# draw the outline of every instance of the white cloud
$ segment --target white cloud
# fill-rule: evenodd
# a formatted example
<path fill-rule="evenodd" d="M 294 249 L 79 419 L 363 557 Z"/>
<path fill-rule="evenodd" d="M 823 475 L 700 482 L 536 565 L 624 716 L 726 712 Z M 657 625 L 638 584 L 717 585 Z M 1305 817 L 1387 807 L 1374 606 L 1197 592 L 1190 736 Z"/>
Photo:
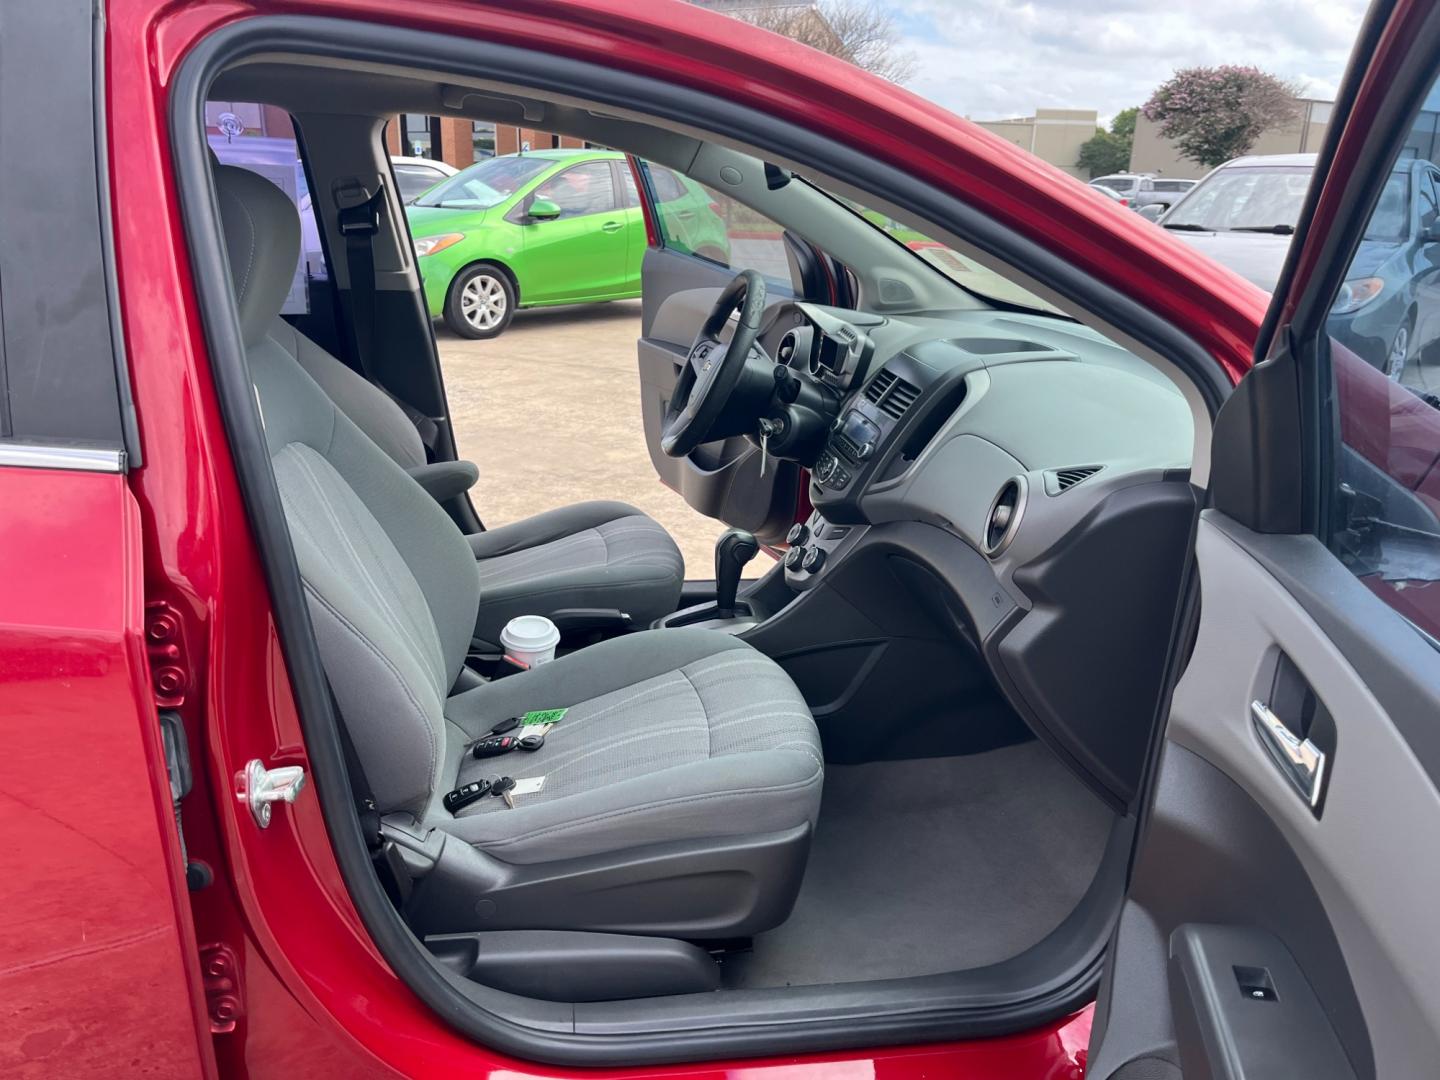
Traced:
<path fill-rule="evenodd" d="M 1029 114 L 1037 107 L 1096 108 L 1105 120 L 1124 107 L 1142 104 L 1156 87 L 1178 68 L 1229 63 L 1254 66 L 1300 83 L 1306 95 L 1327 98 L 1336 93 L 1368 0 L 1272 0 L 1264 5 L 1244 0 L 885 0 L 917 62 L 907 88 L 960 114 L 982 119 Z"/>

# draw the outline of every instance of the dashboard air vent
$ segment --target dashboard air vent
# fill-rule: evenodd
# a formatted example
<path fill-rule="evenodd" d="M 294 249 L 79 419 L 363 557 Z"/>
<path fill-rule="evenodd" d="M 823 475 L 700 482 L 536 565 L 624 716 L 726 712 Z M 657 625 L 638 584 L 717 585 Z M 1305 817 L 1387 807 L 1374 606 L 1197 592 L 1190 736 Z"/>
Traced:
<path fill-rule="evenodd" d="M 895 419 L 901 418 L 920 395 L 920 389 L 888 369 L 881 369 L 865 388 L 864 395 L 867 400 L 878 405 L 881 411 Z"/>
<path fill-rule="evenodd" d="M 867 386 L 864 393 L 865 398 L 873 403 L 878 404 L 898 377 L 887 369 L 882 369 L 871 380 Z"/>
<path fill-rule="evenodd" d="M 1024 478 L 1017 476 L 1005 482 L 993 501 L 987 514 L 983 540 L 984 553 L 993 559 L 1001 554 L 1009 544 L 1018 526 L 1025 507 L 1026 484 Z"/>
<path fill-rule="evenodd" d="M 1101 470 L 1101 466 L 1081 466 L 1048 471 L 1046 475 L 1046 484 L 1047 494 L 1057 495 L 1092 476 Z"/>

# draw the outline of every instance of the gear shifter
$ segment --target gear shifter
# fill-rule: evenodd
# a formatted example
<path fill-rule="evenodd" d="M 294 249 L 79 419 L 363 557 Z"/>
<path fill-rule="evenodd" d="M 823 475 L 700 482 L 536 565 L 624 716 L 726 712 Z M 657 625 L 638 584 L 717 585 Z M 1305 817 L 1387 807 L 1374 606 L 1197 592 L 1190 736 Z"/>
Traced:
<path fill-rule="evenodd" d="M 741 573 L 746 564 L 758 554 L 759 544 L 752 533 L 732 528 L 721 534 L 716 543 L 715 552 L 716 607 L 718 617 L 725 619 L 736 617 L 736 598 Z"/>

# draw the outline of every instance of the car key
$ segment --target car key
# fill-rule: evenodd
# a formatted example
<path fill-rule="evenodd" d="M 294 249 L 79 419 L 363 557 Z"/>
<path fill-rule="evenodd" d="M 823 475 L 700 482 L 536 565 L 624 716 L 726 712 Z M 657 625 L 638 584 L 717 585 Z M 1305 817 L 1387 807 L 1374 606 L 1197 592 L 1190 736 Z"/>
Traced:
<path fill-rule="evenodd" d="M 503 798 L 508 808 L 513 809 L 515 804 L 511 792 L 516 782 L 512 777 L 503 776 L 491 784 L 489 793 L 493 796 L 499 796 Z"/>
<path fill-rule="evenodd" d="M 452 813 L 461 808 L 482 798 L 490 793 L 492 785 L 486 778 L 467 784 L 449 792 L 443 798 L 443 804 L 446 810 Z"/>
<path fill-rule="evenodd" d="M 477 742 L 472 748 L 472 757 L 479 759 L 500 756 L 514 750 L 521 741 L 517 737 L 510 735 L 488 737 Z"/>
<path fill-rule="evenodd" d="M 520 717 L 516 716 L 512 716 L 503 720 L 498 723 L 490 730 L 489 734 L 493 736 L 505 734 L 520 725 L 521 721 Z"/>
<path fill-rule="evenodd" d="M 539 750 L 544 744 L 546 736 L 542 733 L 528 735 L 521 736 L 518 741 L 518 748 L 521 750 L 531 752 Z"/>

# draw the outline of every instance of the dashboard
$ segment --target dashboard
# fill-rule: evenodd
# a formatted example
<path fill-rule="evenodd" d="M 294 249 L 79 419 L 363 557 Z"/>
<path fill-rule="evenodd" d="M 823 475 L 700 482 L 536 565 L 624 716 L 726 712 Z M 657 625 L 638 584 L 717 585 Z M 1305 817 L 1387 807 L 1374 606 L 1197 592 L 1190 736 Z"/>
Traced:
<path fill-rule="evenodd" d="M 1151 366 L 1082 324 L 992 309 L 884 317 L 786 300 L 771 305 L 760 340 L 767 353 L 831 395 L 834 419 L 810 465 L 811 518 L 792 532 L 783 576 L 796 595 L 828 586 L 857 597 L 899 560 L 922 567 L 926 603 L 944 607 L 1022 716 L 1109 802 L 1120 807 L 1133 795 L 1163 662 L 1195 500 L 1187 472 L 1194 443 L 1192 409 L 1176 387 Z"/>

